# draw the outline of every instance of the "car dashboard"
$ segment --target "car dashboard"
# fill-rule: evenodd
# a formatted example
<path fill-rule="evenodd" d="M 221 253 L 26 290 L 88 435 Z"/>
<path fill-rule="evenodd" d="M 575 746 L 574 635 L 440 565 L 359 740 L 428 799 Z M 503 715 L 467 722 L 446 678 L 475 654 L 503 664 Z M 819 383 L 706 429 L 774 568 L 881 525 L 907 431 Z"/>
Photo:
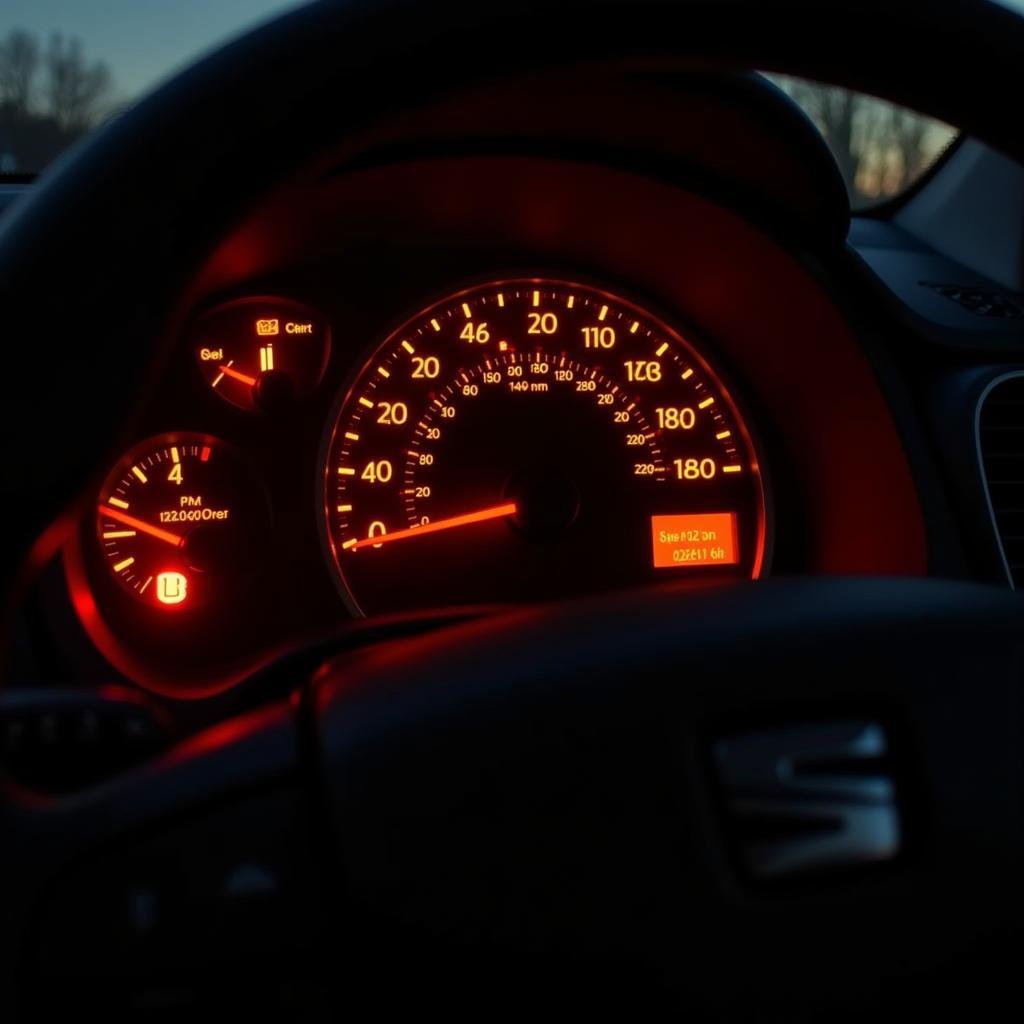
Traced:
<path fill-rule="evenodd" d="M 202 720 L 256 697 L 264 665 L 342 631 L 372 637 L 381 629 L 415 629 L 500 607 L 648 586 L 699 587 L 781 574 L 997 575 L 978 466 L 947 490 L 950 469 L 936 453 L 925 375 L 957 391 L 957 416 L 971 417 L 971 369 L 928 346 L 938 326 L 899 303 L 892 265 L 904 275 L 921 251 L 889 264 L 900 233 L 883 219 L 859 221 L 845 246 L 849 212 L 822 142 L 789 101 L 757 77 L 658 77 L 584 83 L 577 76 L 436 107 L 338 151 L 250 206 L 185 275 L 163 339 L 139 339 L 157 352 L 139 409 L 78 512 L 74 534 L 40 577 L 26 657 L 59 683 L 137 687 L 179 708 L 206 697 Z M 972 555 L 955 526 L 964 507 L 975 507 L 983 540 Z M 694 143 L 694 126 L 715 126 L 717 146 Z M 67 637 L 58 650 L 37 638 Z"/>
<path fill-rule="evenodd" d="M 909 1009 L 1003 1007 L 1021 934 L 1020 580 L 1024 578 L 1024 313 L 1020 144 L 1009 127 L 1020 24 L 988 3 L 844 13 L 841 39 L 793 5 L 669 3 L 498 6 L 401 2 L 305 5 L 213 52 L 112 120 L 39 181 L 0 191 L 0 306 L 6 321 L 7 593 L 0 740 L 4 833 L 1 1005 L 29 1021 L 94 1011 L 110 1021 L 250 1014 L 298 1021 L 442 1006 L 449 1017 L 479 1019 L 481 1007 L 671 1011 L 706 1020 L 905 1019 Z M 858 212 L 821 130 L 758 67 L 852 86 L 944 119 L 964 133 L 935 166 L 892 201 Z M 960 56 L 985 65 L 984 74 L 949 74 Z"/>

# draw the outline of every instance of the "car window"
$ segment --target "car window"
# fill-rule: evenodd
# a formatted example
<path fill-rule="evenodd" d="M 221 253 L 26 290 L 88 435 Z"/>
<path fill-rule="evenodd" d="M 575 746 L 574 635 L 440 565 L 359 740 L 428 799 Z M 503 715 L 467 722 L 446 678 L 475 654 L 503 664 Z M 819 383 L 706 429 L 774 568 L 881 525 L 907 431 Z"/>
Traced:
<path fill-rule="evenodd" d="M 805 112 L 821 133 L 832 152 L 845 182 L 852 209 L 862 211 L 897 197 L 909 189 L 940 161 L 960 134 L 956 128 L 908 109 L 850 90 L 789 76 L 768 74 L 769 78 L 792 98 Z M 1024 14 L 1024 0 L 997 0 L 1002 6 Z"/>
<path fill-rule="evenodd" d="M 194 58 L 265 20 L 302 4 L 290 0 L 75 0 L 4 0 L 0 13 L 0 175 L 31 176 L 41 171 L 69 146 Z M 856 209 L 899 194 L 929 169 L 957 136 L 954 128 L 863 95 L 788 77 L 770 76 L 805 109 L 833 150 Z M 1024 0 L 1004 0 L 1005 5 L 1024 12 Z"/>
<path fill-rule="evenodd" d="M 300 4 L 292 0 L 66 0 L 4 0 L 0 5 L 0 175 L 37 175 L 66 148 L 192 60 L 258 24 Z"/>
<path fill-rule="evenodd" d="M 899 195 L 915 184 L 942 156 L 959 135 L 956 128 L 905 108 L 856 92 L 788 76 L 768 75 L 770 79 L 792 98 L 810 118 L 821 133 L 832 152 L 844 180 L 853 210 L 863 210 Z"/>

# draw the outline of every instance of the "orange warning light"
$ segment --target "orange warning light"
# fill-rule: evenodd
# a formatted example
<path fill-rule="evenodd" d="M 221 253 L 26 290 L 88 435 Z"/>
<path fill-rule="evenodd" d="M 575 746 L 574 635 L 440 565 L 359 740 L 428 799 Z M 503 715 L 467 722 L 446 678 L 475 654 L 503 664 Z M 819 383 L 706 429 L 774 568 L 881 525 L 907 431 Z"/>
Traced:
<path fill-rule="evenodd" d="M 159 573 L 156 578 L 156 595 L 159 602 L 166 605 L 176 605 L 185 601 L 187 594 L 187 577 L 179 572 L 170 571 Z"/>
<path fill-rule="evenodd" d="M 274 336 L 280 333 L 279 319 L 257 319 L 255 324 L 257 336 Z"/>
<path fill-rule="evenodd" d="M 654 568 L 694 567 L 737 564 L 739 560 L 736 512 L 672 515 L 655 515 L 651 517 L 653 553 Z"/>

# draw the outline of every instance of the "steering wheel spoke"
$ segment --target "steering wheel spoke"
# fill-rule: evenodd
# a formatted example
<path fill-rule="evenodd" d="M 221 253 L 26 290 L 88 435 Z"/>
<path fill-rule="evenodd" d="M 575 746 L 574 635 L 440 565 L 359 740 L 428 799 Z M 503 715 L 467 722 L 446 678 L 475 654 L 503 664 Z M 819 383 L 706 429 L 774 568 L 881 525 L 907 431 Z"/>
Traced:
<path fill-rule="evenodd" d="M 391 921 L 446 951 L 528 949 L 539 955 L 643 964 L 712 1004 L 736 966 L 756 968 L 765 994 L 786 1002 L 816 992 L 820 1012 L 871 976 L 909 985 L 915 971 L 982 948 L 986 937 L 1021 920 L 1020 611 L 1015 597 L 982 587 L 914 581 L 805 580 L 696 591 L 674 588 L 513 613 L 339 658 L 322 672 L 314 693 L 343 870 L 369 918 Z M 960 882 L 966 872 L 979 881 L 969 898 Z M 685 980 L 670 966 L 686 963 Z"/>
<path fill-rule="evenodd" d="M 32 971 L 56 1013 L 69 991 L 98 1005 L 116 985 L 125 999 L 149 998 L 167 984 L 186 1005 L 215 965 L 229 990 L 242 970 L 278 959 L 315 971 L 325 958 L 344 958 L 347 999 L 406 1012 L 422 989 L 390 986 L 381 972 L 397 958 L 423 986 L 441 985 L 455 960 L 468 966 L 457 992 L 466 1010 L 496 985 L 514 985 L 525 1006 L 555 985 L 575 1005 L 582 984 L 595 1005 L 614 1005 L 641 986 L 654 1007 L 668 999 L 745 1013 L 752 991 L 731 984 L 737 964 L 763 999 L 831 1013 L 838 992 L 858 991 L 865 1007 L 882 996 L 864 978 L 908 1000 L 923 971 L 950 1000 L 967 996 L 941 968 L 956 957 L 998 957 L 1021 921 L 1021 614 L 1015 595 L 992 588 L 924 581 L 807 579 L 716 587 L 676 586 L 502 613 L 347 650 L 316 671 L 304 699 L 231 720 L 113 782 L 44 804 L 6 803 L 8 820 L 22 839 L 11 916 L 30 923 Z M 993 994 L 1008 977 L 993 969 L 985 974 Z M 259 1002 L 280 996 L 258 986 Z"/>

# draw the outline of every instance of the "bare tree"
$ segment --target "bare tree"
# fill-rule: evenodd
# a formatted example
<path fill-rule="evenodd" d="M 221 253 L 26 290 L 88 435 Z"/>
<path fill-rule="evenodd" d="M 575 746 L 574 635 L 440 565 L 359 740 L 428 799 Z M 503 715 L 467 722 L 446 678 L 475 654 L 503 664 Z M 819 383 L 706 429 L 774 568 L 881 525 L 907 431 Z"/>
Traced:
<path fill-rule="evenodd" d="M 109 67 L 102 61 L 86 62 L 81 43 L 77 38 L 65 39 L 59 32 L 51 35 L 45 56 L 46 75 L 43 87 L 46 112 L 61 130 L 72 132 L 80 132 L 92 126 L 108 113 L 113 83 Z"/>
<path fill-rule="evenodd" d="M 921 174 L 955 132 L 950 128 L 914 112 L 860 93 L 790 77 L 768 76 L 795 101 L 815 123 L 831 149 L 855 206 L 884 194 L 892 195 L 901 191 Z"/>
<path fill-rule="evenodd" d="M 859 163 L 856 142 L 855 130 L 859 117 L 862 113 L 859 97 L 843 88 L 817 88 L 816 118 L 823 135 L 835 156 L 844 180 L 851 191 L 855 189 L 857 172 Z"/>
<path fill-rule="evenodd" d="M 860 153 L 863 142 L 863 97 L 842 88 L 821 85 L 808 81 L 779 76 L 773 79 L 805 112 L 815 123 L 831 150 L 850 193 L 855 195 L 857 175 L 860 165 Z"/>
<path fill-rule="evenodd" d="M 16 114 L 28 114 L 32 104 L 35 80 L 40 61 L 39 45 L 36 39 L 24 30 L 14 28 L 0 45 L 0 102 Z"/>
<path fill-rule="evenodd" d="M 899 184 L 900 189 L 920 175 L 930 160 L 925 148 L 925 142 L 931 125 L 928 120 L 908 110 L 893 107 L 891 110 L 889 135 L 891 148 L 899 154 L 903 180 Z"/>

